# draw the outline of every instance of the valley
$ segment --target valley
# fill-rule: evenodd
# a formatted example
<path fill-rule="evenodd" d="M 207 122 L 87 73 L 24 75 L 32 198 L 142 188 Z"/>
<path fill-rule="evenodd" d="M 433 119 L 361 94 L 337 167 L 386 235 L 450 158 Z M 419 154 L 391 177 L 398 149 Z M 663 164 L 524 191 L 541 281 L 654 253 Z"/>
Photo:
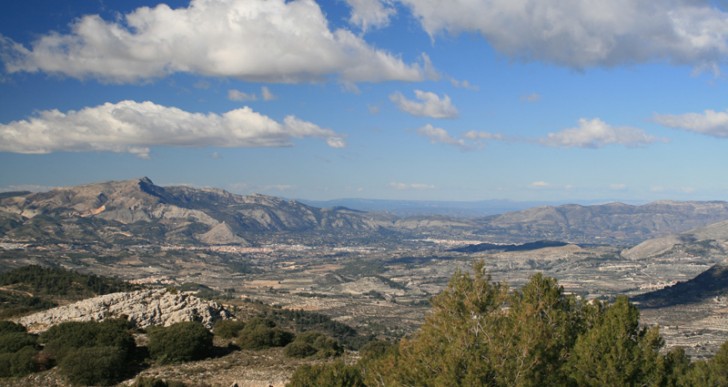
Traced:
<path fill-rule="evenodd" d="M 440 292 L 457 270 L 469 270 L 474 260 L 482 260 L 491 279 L 519 288 L 536 272 L 556 278 L 565 291 L 587 299 L 613 300 L 616 295 L 636 296 L 690 280 L 725 260 L 728 237 L 728 204 L 723 202 L 660 202 L 641 206 L 615 205 L 541 207 L 479 218 L 458 218 L 439 215 L 400 217 L 385 213 L 371 213 L 345 208 L 320 209 L 293 201 L 257 195 L 243 197 L 220 190 L 183 187 L 160 187 L 145 179 L 103 183 L 33 194 L 27 193 L 5 194 L 0 198 L 0 215 L 3 220 L 0 237 L 0 263 L 5 270 L 34 263 L 115 277 L 134 283 L 164 286 L 192 284 L 206 285 L 232 299 L 254 300 L 288 309 L 300 309 L 323 313 L 368 335 L 394 339 L 408 335 L 420 326 L 430 307 L 429 299 Z M 668 347 L 679 345 L 697 359 L 711 355 L 728 336 L 725 289 L 718 295 L 685 303 L 643 310 L 643 324 L 660 324 Z"/>

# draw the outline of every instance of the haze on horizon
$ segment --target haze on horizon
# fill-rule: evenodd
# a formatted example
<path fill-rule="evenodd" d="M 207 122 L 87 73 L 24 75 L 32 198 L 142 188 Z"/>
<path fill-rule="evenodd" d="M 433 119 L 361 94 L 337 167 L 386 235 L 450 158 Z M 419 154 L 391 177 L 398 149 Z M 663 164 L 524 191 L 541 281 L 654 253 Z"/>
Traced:
<path fill-rule="evenodd" d="M 728 10 L 723 2 L 702 0 L 600 2 L 595 0 L 543 1 L 482 0 L 462 3 L 440 0 L 266 0 L 135 0 L 112 4 L 102 1 L 69 2 L 32 0 L 3 4 L 0 23 L 0 191 L 43 188 L 149 176 L 158 184 L 218 187 L 237 193 L 256 193 L 317 200 L 355 198 L 463 201 L 498 199 L 559 202 L 576 201 L 728 200 L 728 182 L 723 179 L 728 165 L 728 85 L 725 74 L 728 57 Z"/>

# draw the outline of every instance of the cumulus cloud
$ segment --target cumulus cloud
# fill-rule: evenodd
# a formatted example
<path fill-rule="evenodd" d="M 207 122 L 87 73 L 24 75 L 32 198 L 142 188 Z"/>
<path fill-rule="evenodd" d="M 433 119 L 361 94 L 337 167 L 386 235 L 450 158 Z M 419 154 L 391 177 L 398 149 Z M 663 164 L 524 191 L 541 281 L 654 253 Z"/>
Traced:
<path fill-rule="evenodd" d="M 187 8 L 172 9 L 164 3 L 153 7 L 141 7 L 112 21 L 104 20 L 98 15 L 88 15 L 74 21 L 69 34 L 51 33 L 41 36 L 27 47 L 0 35 L 0 50 L 7 72 L 40 72 L 62 75 L 80 79 L 93 78 L 116 83 L 138 82 L 179 72 L 210 76 L 233 77 L 249 81 L 287 82 L 320 81 L 333 76 L 344 82 L 373 82 L 393 80 L 418 81 L 426 77 L 428 63 L 408 64 L 396 56 L 371 46 L 350 31 L 343 29 L 330 30 L 326 18 L 314 0 L 192 0 Z"/>
<path fill-rule="evenodd" d="M 654 120 L 658 123 L 668 127 L 680 129 L 721 138 L 728 138 L 728 111 L 718 112 L 711 110 L 707 110 L 702 113 L 690 113 L 679 115 L 655 115 Z"/>
<path fill-rule="evenodd" d="M 337 148 L 346 146 L 343 137 L 333 131 L 289 115 L 279 122 L 245 107 L 220 114 L 210 113 L 206 114 L 188 112 L 177 108 L 158 105 L 150 102 L 121 101 L 64 113 L 57 110 L 40 111 L 35 117 L 0 125 L 0 151 L 8 152 L 38 154 L 60 151 L 99 151 L 128 152 L 148 159 L 151 146 L 194 147 L 273 147 L 290 146 L 293 139 L 310 137 L 324 139 L 329 146 Z"/>
<path fill-rule="evenodd" d="M 657 138 L 646 133 L 640 129 L 629 127 L 614 127 L 597 118 L 595 119 L 579 119 L 579 127 L 567 129 L 554 133 L 549 133 L 547 137 L 540 140 L 541 143 L 548 146 L 559 147 L 600 148 L 609 145 L 621 145 L 629 147 L 633 147 L 642 146 L 657 142 L 663 142 L 667 140 Z"/>
<path fill-rule="evenodd" d="M 396 14 L 396 10 L 390 0 L 345 0 L 352 9 L 350 19 L 350 23 L 359 27 L 365 32 L 371 28 L 379 28 L 386 27 L 389 23 L 391 18 Z"/>
<path fill-rule="evenodd" d="M 712 68 L 725 63 L 728 52 L 728 14 L 708 1 L 682 0 L 651 1 L 635 0 L 573 0 L 553 1 L 531 0 L 481 0 L 459 1 L 437 0 L 399 0 L 409 7 L 422 26 L 433 38 L 440 33 L 478 32 L 498 51 L 510 57 L 526 61 L 543 61 L 578 69 L 596 66 L 611 66 L 662 60 L 704 68 Z"/>
<path fill-rule="evenodd" d="M 387 185 L 393 189 L 402 191 L 407 190 L 428 190 L 436 188 L 434 185 L 418 183 L 409 183 L 395 182 L 391 182 Z"/>
<path fill-rule="evenodd" d="M 433 118 L 452 118 L 458 116 L 458 111 L 452 103 L 449 96 L 445 95 L 441 98 L 435 93 L 418 90 L 414 90 L 417 101 L 408 99 L 398 91 L 390 95 L 390 99 L 400 110 L 416 116 L 421 116 Z"/>

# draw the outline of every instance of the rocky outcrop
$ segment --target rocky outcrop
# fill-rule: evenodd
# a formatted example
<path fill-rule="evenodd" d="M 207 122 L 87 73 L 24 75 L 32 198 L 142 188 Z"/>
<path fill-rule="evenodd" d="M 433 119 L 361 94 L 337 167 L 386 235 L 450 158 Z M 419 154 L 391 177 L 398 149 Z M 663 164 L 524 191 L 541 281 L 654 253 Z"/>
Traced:
<path fill-rule="evenodd" d="M 231 313 L 218 303 L 201 299 L 188 292 L 176 293 L 161 289 L 114 293 L 88 299 L 19 318 L 17 322 L 27 327 L 32 332 L 38 332 L 43 331 L 54 325 L 67 321 L 100 321 L 110 318 L 126 317 L 139 328 L 144 328 L 157 325 L 168 326 L 177 322 L 190 321 L 199 321 L 209 328 L 219 319 L 227 319 L 232 317 Z"/>

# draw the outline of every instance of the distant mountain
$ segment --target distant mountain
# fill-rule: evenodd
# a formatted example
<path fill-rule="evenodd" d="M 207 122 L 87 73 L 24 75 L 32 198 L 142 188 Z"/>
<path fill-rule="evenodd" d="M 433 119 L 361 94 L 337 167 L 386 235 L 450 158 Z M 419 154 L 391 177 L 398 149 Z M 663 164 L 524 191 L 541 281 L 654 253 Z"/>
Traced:
<path fill-rule="evenodd" d="M 558 240 L 576 243 L 635 244 L 647 239 L 674 234 L 728 219 L 728 203 L 720 201 L 698 202 L 685 202 L 661 201 L 638 206 L 619 203 L 585 206 L 572 204 L 568 205 L 540 207 L 477 219 L 480 228 L 475 232 L 487 239 L 511 241 Z"/>
<path fill-rule="evenodd" d="M 0 238 L 38 243 L 51 242 L 75 243 L 104 242 L 111 244 L 150 243 L 245 244 L 258 235 L 273 232 L 297 232 L 338 233 L 375 231 L 380 227 L 360 212 L 344 208 L 320 209 L 297 202 L 261 195 L 240 196 L 218 189 L 202 189 L 187 187 L 158 187 L 148 177 L 136 180 L 107 182 L 52 190 L 48 192 L 7 194 L 0 198 Z"/>
<path fill-rule="evenodd" d="M 474 218 L 522 210 L 537 206 L 543 206 L 549 204 L 545 202 L 520 202 L 505 200 L 461 201 L 441 201 L 405 200 L 358 199 L 337 199 L 325 201 L 300 200 L 307 204 L 318 207 L 336 207 L 340 206 L 368 212 L 388 213 L 399 217 L 428 216 L 445 216 L 465 218 Z"/>
<path fill-rule="evenodd" d="M 659 257 L 680 256 L 724 257 L 728 251 L 728 221 L 722 221 L 707 226 L 698 228 L 674 235 L 651 239 L 645 241 L 633 247 L 622 252 L 622 256 L 629 259 L 646 259 Z"/>
<path fill-rule="evenodd" d="M 105 243 L 110 246 L 122 244 L 155 244 L 244 245 L 277 235 L 312 238 L 331 237 L 338 241 L 345 241 L 346 237 L 365 238 L 376 235 L 388 237 L 402 235 L 410 237 L 464 238 L 499 243 L 524 243 L 548 240 L 584 244 L 610 244 L 633 245 L 648 239 L 674 234 L 728 219 L 728 202 L 657 202 L 639 206 L 617 203 L 588 206 L 576 205 L 546 206 L 484 217 L 470 218 L 436 215 L 401 216 L 378 212 L 366 212 L 343 207 L 319 208 L 296 201 L 261 195 L 237 195 L 219 189 L 195 188 L 182 186 L 164 187 L 156 185 L 148 178 L 127 181 L 116 181 L 56 189 L 41 193 L 16 192 L 0 194 L 0 240 L 36 243 Z"/>
<path fill-rule="evenodd" d="M 728 261 L 724 261 L 711 267 L 711 268 L 688 281 L 678 283 L 669 287 L 637 296 L 631 299 L 640 304 L 640 308 L 657 308 L 677 305 L 698 303 L 716 297 L 728 297 Z"/>

